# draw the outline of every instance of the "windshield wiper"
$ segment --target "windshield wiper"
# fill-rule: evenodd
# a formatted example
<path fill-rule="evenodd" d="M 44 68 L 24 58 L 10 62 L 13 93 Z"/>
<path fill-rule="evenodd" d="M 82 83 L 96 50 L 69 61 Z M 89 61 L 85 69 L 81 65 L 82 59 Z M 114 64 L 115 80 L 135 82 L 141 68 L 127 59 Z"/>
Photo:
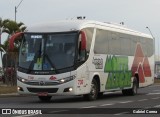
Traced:
<path fill-rule="evenodd" d="M 60 72 L 56 69 L 55 65 L 51 60 L 48 55 L 48 54 L 45 53 L 44 55 L 48 60 L 48 61 L 50 64 L 53 69 L 54 67 L 55 72 L 58 73 Z"/>
<path fill-rule="evenodd" d="M 31 64 L 29 66 L 29 70 L 28 68 L 27 73 L 30 73 L 32 70 L 34 66 L 34 62 L 35 64 L 37 57 L 38 59 L 38 52 L 39 52 L 38 50 L 35 54 L 35 55 L 32 61 L 31 60 Z"/>
<path fill-rule="evenodd" d="M 28 71 L 27 69 L 27 73 L 30 73 L 32 70 L 34 66 L 34 64 L 36 61 L 38 57 L 38 50 L 37 52 L 34 57 L 34 58 L 30 65 Z M 48 55 L 49 54 L 44 54 L 44 55 L 50 64 L 53 69 L 54 67 L 55 72 L 58 73 L 60 72 L 56 69 L 56 68 L 54 64 L 50 59 Z"/>

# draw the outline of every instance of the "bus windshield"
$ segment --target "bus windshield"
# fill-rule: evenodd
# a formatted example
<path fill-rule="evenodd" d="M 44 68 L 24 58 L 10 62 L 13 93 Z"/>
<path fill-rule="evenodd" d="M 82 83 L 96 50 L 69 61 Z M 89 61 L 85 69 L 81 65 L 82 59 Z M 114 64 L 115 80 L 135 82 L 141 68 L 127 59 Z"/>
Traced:
<path fill-rule="evenodd" d="M 78 33 L 74 32 L 70 33 L 48 33 L 50 34 L 43 33 L 45 34 L 39 33 L 38 34 L 32 33 L 26 33 L 24 36 L 24 37 L 20 50 L 19 63 L 19 67 L 29 70 L 34 70 L 38 71 L 53 70 L 63 69 L 68 67 L 72 67 L 74 64 L 75 52 L 76 48 L 76 40 Z"/>

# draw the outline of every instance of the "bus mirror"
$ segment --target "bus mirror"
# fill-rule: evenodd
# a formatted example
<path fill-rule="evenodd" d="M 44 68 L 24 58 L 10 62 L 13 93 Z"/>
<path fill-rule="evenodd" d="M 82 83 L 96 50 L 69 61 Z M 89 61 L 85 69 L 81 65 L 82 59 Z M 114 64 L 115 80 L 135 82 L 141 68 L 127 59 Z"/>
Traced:
<path fill-rule="evenodd" d="M 80 32 L 81 36 L 81 48 L 82 52 L 84 50 L 86 50 L 86 36 L 84 31 L 82 31 Z"/>
<path fill-rule="evenodd" d="M 16 39 L 24 34 L 23 32 L 20 32 L 16 33 L 10 37 L 9 42 L 9 50 L 13 50 L 14 48 L 14 43 L 15 39 Z"/>

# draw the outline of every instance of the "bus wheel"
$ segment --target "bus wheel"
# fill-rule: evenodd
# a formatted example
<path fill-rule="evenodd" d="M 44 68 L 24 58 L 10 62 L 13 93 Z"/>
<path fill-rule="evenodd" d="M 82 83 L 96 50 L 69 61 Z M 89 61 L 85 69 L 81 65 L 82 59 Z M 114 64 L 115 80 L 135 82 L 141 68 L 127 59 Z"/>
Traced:
<path fill-rule="evenodd" d="M 47 102 L 51 100 L 52 96 L 38 96 L 40 100 L 40 101 Z"/>
<path fill-rule="evenodd" d="M 137 94 L 138 90 L 138 86 L 137 82 L 138 84 L 136 77 L 133 82 L 133 85 L 131 89 L 128 89 L 122 90 L 123 95 L 132 95 L 133 96 Z"/>
<path fill-rule="evenodd" d="M 91 90 L 89 94 L 85 94 L 84 97 L 86 100 L 92 101 L 97 99 L 98 91 L 98 85 L 95 79 L 93 79 L 92 82 L 91 86 Z"/>
<path fill-rule="evenodd" d="M 98 94 L 98 98 L 102 98 L 103 96 L 103 92 L 99 92 Z"/>
<path fill-rule="evenodd" d="M 137 82 L 138 84 L 136 77 L 133 82 L 132 90 L 131 88 L 130 91 L 129 89 L 130 95 L 136 95 L 138 91 L 138 86 Z"/>

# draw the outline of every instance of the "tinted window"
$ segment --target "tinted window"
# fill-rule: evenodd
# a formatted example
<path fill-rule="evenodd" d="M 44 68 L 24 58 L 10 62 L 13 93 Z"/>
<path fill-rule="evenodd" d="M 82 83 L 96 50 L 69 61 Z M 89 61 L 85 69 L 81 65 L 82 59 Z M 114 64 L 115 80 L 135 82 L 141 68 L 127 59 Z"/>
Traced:
<path fill-rule="evenodd" d="M 97 54 L 106 54 L 119 55 L 123 55 L 134 56 L 136 49 L 137 44 L 140 43 L 144 54 L 146 56 L 152 56 L 154 51 L 153 46 L 153 40 L 148 38 L 140 37 L 127 34 L 116 32 L 109 31 L 100 29 L 97 29 L 96 34 L 96 36 L 94 48 L 94 52 Z"/>
<path fill-rule="evenodd" d="M 84 31 L 86 35 L 87 39 L 87 49 L 86 47 L 88 53 L 90 50 L 92 40 L 93 36 L 93 28 L 86 28 L 81 30 Z"/>

